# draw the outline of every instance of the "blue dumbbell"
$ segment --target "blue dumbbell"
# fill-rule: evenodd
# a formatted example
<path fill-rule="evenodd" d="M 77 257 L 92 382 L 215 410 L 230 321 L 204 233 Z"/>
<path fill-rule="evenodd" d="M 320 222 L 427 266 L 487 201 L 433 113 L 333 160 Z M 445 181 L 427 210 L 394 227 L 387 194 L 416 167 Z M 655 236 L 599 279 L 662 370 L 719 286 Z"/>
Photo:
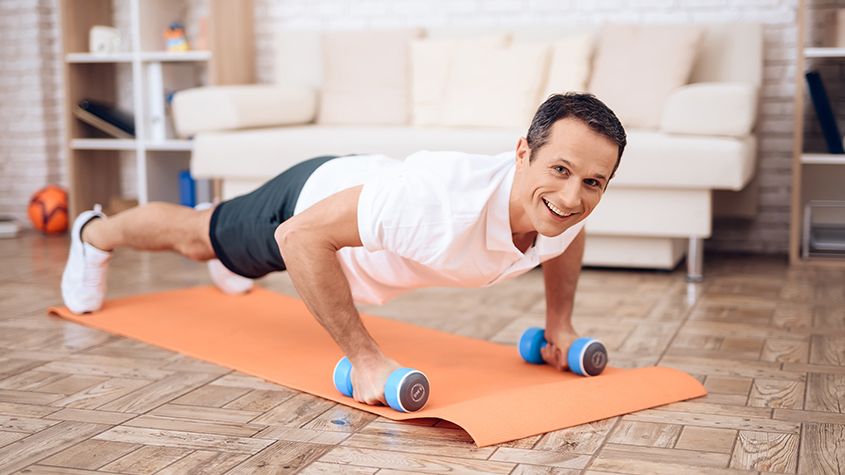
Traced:
<path fill-rule="evenodd" d="M 385 398 L 390 407 L 401 412 L 414 412 L 423 408 L 427 402 L 430 390 L 429 382 L 424 373 L 411 368 L 399 368 L 391 373 L 385 385 Z M 348 397 L 353 397 L 353 388 L 351 378 L 352 365 L 347 357 L 342 357 L 335 367 L 333 374 L 334 384 L 338 391 Z"/>
<path fill-rule="evenodd" d="M 581 338 L 574 340 L 567 353 L 567 360 L 570 371 L 583 376 L 595 376 L 601 374 L 606 366 L 608 359 L 606 348 L 600 341 L 590 338 Z M 533 364 L 544 364 L 540 350 L 547 345 L 543 328 L 537 327 L 531 327 L 526 330 L 520 338 L 519 347 L 519 353 L 524 360 Z"/>

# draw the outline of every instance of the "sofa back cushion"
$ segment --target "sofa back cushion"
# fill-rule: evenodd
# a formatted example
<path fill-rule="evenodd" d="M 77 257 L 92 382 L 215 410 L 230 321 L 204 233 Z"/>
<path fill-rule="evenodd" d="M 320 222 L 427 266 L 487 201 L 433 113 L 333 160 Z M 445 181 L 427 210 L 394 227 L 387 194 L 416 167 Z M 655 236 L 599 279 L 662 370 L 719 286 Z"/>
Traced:
<path fill-rule="evenodd" d="M 322 41 L 323 32 L 315 30 L 281 30 L 276 33 L 274 52 L 274 82 L 280 86 L 289 87 L 305 87 L 319 92 L 323 86 L 323 64 Z"/>
<path fill-rule="evenodd" d="M 727 23 L 705 25 L 703 37 L 691 75 L 690 81 L 694 83 L 703 82 L 739 82 L 752 84 L 758 86 L 762 84 L 763 64 L 763 38 L 762 25 L 757 23 Z"/>
<path fill-rule="evenodd" d="M 545 85 L 542 99 L 548 98 L 551 94 L 569 92 L 583 92 L 587 90 L 591 67 L 595 39 L 593 33 L 577 33 L 557 40 L 553 42 L 548 76 Z"/>
<path fill-rule="evenodd" d="M 463 48 L 453 52 L 453 61 L 445 92 L 445 104 L 442 125 L 457 126 L 526 128 L 530 122 L 537 106 L 541 89 L 545 82 L 550 48 L 546 43 L 525 42 L 512 44 L 505 47 L 485 47 Z"/>
<path fill-rule="evenodd" d="M 658 127 L 666 98 L 676 88 L 688 83 L 702 34 L 702 28 L 692 25 L 607 25 L 600 33 L 589 90 L 609 106 L 617 115 L 626 127 L 653 129 Z"/>
<path fill-rule="evenodd" d="M 499 34 L 482 34 L 472 37 L 459 37 L 437 36 L 433 38 L 418 39 L 413 42 L 411 48 L 411 74 L 412 124 L 420 126 L 435 126 L 444 125 L 447 90 L 456 56 L 464 56 L 464 50 L 470 52 L 484 49 L 504 47 L 510 39 L 505 33 Z"/>
<path fill-rule="evenodd" d="M 410 43 L 422 34 L 422 30 L 417 28 L 391 30 L 343 31 L 324 32 L 322 40 L 323 74 L 324 78 L 317 122 L 321 124 L 348 125 L 404 125 L 410 122 Z"/>

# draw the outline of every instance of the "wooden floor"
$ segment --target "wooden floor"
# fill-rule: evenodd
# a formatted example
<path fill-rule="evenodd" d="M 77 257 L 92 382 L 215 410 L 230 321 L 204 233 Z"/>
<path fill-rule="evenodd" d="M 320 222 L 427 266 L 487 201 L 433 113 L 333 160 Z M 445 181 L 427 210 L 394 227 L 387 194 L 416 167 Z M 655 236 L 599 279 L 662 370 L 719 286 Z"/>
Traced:
<path fill-rule="evenodd" d="M 46 316 L 45 307 L 60 303 L 59 282 L 66 254 L 66 239 L 30 235 L 0 244 L 0 473 L 125 473 L 129 474 L 236 473 L 562 473 L 676 474 L 681 473 L 842 473 L 845 463 L 845 270 L 789 269 L 782 258 L 708 257 L 704 284 L 688 286 L 682 273 L 585 270 L 577 293 L 575 324 L 580 333 L 602 338 L 611 352 L 611 364 L 622 366 L 660 365 L 680 368 L 698 377 L 711 392 L 707 397 L 485 448 L 476 448 L 464 431 L 444 422 L 398 423 L 180 355 Z M 417 292 L 382 307 L 363 308 L 369 312 L 477 338 L 513 343 L 524 328 L 544 322 L 542 275 L 536 270 L 513 281 L 483 290 L 436 289 Z M 116 254 L 109 279 L 111 297 L 209 283 L 204 266 L 167 254 L 147 254 L 128 251 Z M 283 273 L 264 280 L 261 285 L 290 294 L 293 286 Z"/>

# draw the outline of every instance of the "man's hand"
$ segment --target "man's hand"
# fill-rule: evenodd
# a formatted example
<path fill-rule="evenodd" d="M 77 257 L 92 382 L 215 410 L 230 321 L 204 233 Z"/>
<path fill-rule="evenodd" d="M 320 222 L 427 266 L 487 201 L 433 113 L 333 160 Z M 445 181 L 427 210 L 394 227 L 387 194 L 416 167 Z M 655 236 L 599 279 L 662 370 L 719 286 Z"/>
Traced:
<path fill-rule="evenodd" d="M 387 404 L 384 393 L 386 382 L 392 372 L 401 367 L 396 361 L 385 356 L 369 356 L 354 360 L 350 359 L 352 366 L 350 377 L 352 381 L 353 391 L 353 400 L 370 405 Z"/>
<path fill-rule="evenodd" d="M 560 330 L 554 330 L 546 329 L 545 333 L 545 337 L 548 342 L 546 346 L 542 348 L 541 354 L 545 362 L 559 370 L 564 371 L 568 369 L 567 357 L 569 348 L 578 336 L 572 327 L 568 327 Z"/>

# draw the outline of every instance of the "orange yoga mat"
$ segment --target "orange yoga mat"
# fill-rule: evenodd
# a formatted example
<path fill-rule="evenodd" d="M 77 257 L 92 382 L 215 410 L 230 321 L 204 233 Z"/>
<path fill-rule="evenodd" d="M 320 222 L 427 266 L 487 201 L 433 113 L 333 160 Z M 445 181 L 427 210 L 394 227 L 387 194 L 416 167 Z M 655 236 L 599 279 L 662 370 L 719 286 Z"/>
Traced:
<path fill-rule="evenodd" d="M 362 316 L 366 326 L 385 352 L 401 364 L 423 371 L 430 379 L 431 393 L 427 406 L 417 413 L 399 413 L 387 407 L 363 405 L 340 394 L 333 386 L 331 374 L 342 352 L 300 300 L 257 288 L 246 296 L 227 296 L 209 286 L 109 300 L 99 313 L 75 316 L 64 308 L 52 308 L 51 312 L 78 323 L 142 341 L 214 363 L 395 420 L 429 417 L 449 420 L 467 431 L 479 447 L 503 442 L 705 395 L 707 390 L 694 378 L 676 369 L 653 367 L 626 370 L 608 367 L 602 375 L 590 378 L 564 373 L 547 366 L 529 365 L 520 358 L 515 346 L 495 344 L 374 316 Z"/>

